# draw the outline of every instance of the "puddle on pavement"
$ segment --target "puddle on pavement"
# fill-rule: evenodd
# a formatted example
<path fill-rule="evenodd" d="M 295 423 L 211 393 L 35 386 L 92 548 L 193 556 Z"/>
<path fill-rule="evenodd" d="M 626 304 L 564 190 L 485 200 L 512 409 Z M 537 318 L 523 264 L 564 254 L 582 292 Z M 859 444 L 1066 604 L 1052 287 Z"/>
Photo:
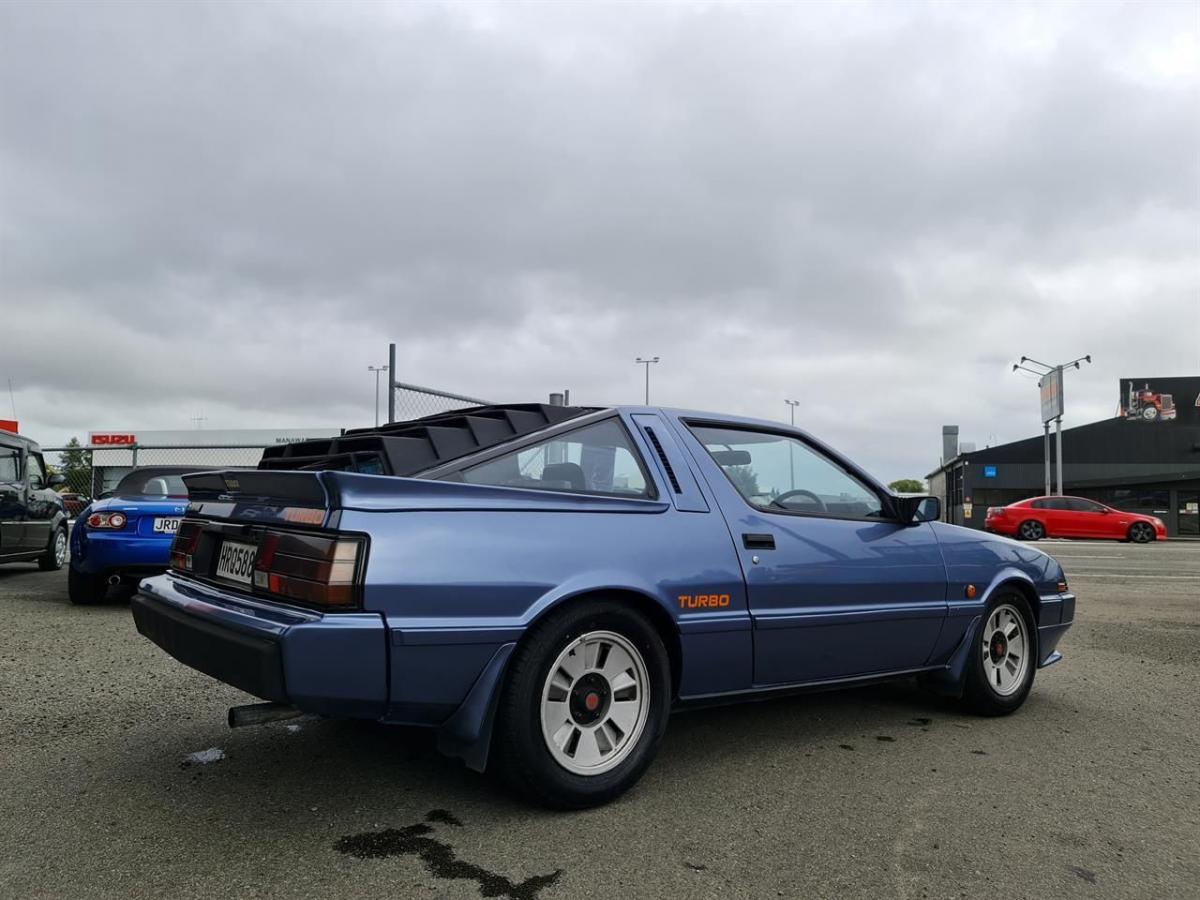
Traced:
<path fill-rule="evenodd" d="M 422 822 L 396 829 L 368 832 L 343 837 L 334 843 L 334 848 L 343 854 L 362 859 L 378 859 L 401 855 L 416 855 L 435 878 L 476 880 L 482 897 L 506 897 L 512 900 L 537 900 L 540 891 L 558 882 L 562 869 L 549 874 L 533 876 L 518 882 L 474 864 L 458 859 L 452 846 L 434 835 L 434 824 L 463 827 L 463 823 L 448 810 L 436 809 L 430 811 Z"/>

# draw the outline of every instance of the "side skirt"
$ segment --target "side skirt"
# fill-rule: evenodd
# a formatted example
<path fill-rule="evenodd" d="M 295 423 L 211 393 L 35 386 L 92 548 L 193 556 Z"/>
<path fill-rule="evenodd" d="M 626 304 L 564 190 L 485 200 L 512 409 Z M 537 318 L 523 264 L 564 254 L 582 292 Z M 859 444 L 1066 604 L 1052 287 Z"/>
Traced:
<path fill-rule="evenodd" d="M 920 675 L 943 672 L 945 666 L 912 668 L 910 669 L 818 681 L 754 687 L 746 690 L 717 694 L 691 696 L 678 698 L 672 712 L 684 712 L 693 710 L 740 703 L 764 701 L 798 694 L 815 693 L 873 685 Z"/>

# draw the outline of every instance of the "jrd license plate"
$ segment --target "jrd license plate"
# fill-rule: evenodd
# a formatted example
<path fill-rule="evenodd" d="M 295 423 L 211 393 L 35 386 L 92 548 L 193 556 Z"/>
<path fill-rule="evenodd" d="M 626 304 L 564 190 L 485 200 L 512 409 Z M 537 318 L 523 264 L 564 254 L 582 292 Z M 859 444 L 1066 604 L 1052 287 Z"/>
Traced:
<path fill-rule="evenodd" d="M 217 577 L 247 584 L 252 583 L 253 568 L 257 549 L 255 545 L 229 541 L 225 541 L 221 547 L 218 559 L 216 573 Z"/>
<path fill-rule="evenodd" d="M 181 519 L 178 517 L 156 517 L 153 522 L 153 533 L 175 534 L 177 532 Z"/>

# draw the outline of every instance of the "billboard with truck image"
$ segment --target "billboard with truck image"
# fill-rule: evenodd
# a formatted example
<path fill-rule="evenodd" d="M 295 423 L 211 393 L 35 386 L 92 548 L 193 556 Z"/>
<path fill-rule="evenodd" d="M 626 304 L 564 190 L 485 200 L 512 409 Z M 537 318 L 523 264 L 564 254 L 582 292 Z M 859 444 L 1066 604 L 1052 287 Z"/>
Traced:
<path fill-rule="evenodd" d="M 1131 421 L 1150 423 L 1185 421 L 1200 423 L 1200 377 L 1172 377 L 1168 378 L 1121 378 L 1118 415 Z"/>

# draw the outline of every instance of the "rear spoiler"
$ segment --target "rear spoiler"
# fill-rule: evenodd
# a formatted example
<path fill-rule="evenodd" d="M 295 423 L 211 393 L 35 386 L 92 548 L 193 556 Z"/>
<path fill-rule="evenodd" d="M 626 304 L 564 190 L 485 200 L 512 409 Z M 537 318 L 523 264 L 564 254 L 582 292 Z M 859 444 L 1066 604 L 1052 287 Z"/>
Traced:
<path fill-rule="evenodd" d="M 218 501 L 242 503 L 265 503 L 280 501 L 290 506 L 304 506 L 324 509 L 331 506 L 331 498 L 322 478 L 322 472 L 246 470 L 228 470 L 206 471 L 184 475 L 183 479 L 188 488 L 190 499 L 194 501 Z"/>

